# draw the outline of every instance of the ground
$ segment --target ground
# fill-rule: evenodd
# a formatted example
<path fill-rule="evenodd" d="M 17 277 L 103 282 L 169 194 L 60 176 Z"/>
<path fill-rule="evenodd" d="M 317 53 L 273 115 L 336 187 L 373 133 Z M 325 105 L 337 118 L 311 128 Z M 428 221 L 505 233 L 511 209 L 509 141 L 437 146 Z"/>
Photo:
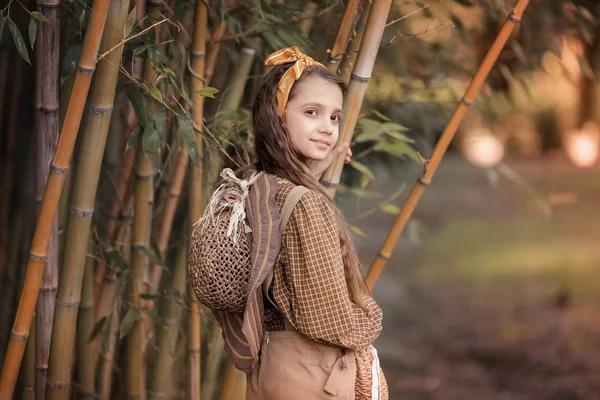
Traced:
<path fill-rule="evenodd" d="M 501 400 L 553 400 L 600 399 L 600 294 L 598 290 L 600 267 L 600 169 L 579 170 L 558 155 L 540 160 L 513 160 L 506 163 L 526 182 L 518 184 L 501 176 L 493 186 L 486 172 L 471 166 L 456 156 L 449 156 L 443 163 L 415 212 L 417 243 L 404 234 L 372 293 L 384 309 L 384 331 L 376 342 L 390 387 L 391 399 L 437 400 L 472 399 Z M 395 217 L 377 212 L 357 225 L 369 236 L 358 240 L 359 250 L 367 270 Z M 404 180 L 410 189 L 418 174 L 414 167 L 385 174 L 379 186 L 392 193 Z"/>

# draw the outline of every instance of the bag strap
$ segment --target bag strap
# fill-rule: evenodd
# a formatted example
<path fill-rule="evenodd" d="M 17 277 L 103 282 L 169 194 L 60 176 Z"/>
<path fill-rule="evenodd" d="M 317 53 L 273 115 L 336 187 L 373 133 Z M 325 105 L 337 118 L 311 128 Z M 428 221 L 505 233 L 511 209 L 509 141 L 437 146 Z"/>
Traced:
<path fill-rule="evenodd" d="M 279 233 L 280 241 L 286 228 L 289 219 L 296 205 L 304 194 L 310 190 L 304 186 L 298 185 L 291 189 L 291 190 L 287 196 L 283 206 L 280 212 L 280 220 Z M 272 267 L 262 285 L 264 295 L 273 306 L 277 307 L 273 299 L 270 298 L 269 291 L 274 275 L 274 267 Z"/>

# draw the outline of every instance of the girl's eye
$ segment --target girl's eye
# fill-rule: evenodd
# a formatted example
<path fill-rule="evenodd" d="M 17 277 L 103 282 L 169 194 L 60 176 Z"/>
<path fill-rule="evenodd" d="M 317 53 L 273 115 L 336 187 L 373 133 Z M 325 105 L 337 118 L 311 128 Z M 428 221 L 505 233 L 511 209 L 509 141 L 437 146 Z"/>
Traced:
<path fill-rule="evenodd" d="M 315 115 L 317 114 L 316 110 L 312 109 L 308 110 L 305 112 L 310 115 Z"/>
<path fill-rule="evenodd" d="M 334 115 L 330 118 L 334 121 L 339 122 L 341 120 L 341 116 L 339 115 Z"/>

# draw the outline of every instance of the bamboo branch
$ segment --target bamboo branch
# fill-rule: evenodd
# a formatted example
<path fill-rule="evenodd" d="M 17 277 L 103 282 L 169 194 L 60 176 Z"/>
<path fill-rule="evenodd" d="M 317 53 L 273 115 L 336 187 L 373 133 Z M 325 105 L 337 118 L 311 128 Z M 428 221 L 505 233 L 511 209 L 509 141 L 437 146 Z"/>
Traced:
<path fill-rule="evenodd" d="M 49 242 L 64 181 L 64 174 L 68 169 L 78 131 L 85 102 L 89 89 L 92 75 L 95 69 L 97 56 L 109 6 L 109 0 L 95 0 L 93 6 L 88 28 L 85 36 L 72 95 L 69 104 L 66 117 L 44 193 L 40 214 L 33 238 L 24 286 L 12 331 L 11 337 L 0 376 L 0 400 L 11 400 L 30 329 L 39 291 L 48 250 Z"/>
<path fill-rule="evenodd" d="M 348 0 L 344 15 L 340 24 L 336 38 L 333 47 L 329 53 L 328 66 L 329 71 L 336 73 L 348 43 L 353 23 L 356 16 L 360 0 Z"/>
<path fill-rule="evenodd" d="M 405 227 L 420 198 L 429 184 L 462 120 L 477 95 L 515 27 L 520 20 L 530 0 L 519 0 L 517 4 L 508 17 L 502 28 L 468 87 L 463 98 L 457 107 L 439 140 L 430 159 L 425 163 L 424 170 L 408 197 L 403 208 L 397 217 L 369 271 L 366 279 L 369 289 L 373 287 L 387 261 L 391 256 L 392 250 Z"/>

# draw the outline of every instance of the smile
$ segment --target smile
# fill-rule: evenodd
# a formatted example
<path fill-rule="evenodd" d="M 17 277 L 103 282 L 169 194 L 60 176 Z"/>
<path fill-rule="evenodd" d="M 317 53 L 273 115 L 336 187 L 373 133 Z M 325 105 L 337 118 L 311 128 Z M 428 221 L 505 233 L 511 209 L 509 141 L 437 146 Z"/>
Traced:
<path fill-rule="evenodd" d="M 313 142 L 320 146 L 318 147 L 328 148 L 330 145 L 330 143 L 324 140 L 316 139 L 311 139 L 311 142 Z"/>

